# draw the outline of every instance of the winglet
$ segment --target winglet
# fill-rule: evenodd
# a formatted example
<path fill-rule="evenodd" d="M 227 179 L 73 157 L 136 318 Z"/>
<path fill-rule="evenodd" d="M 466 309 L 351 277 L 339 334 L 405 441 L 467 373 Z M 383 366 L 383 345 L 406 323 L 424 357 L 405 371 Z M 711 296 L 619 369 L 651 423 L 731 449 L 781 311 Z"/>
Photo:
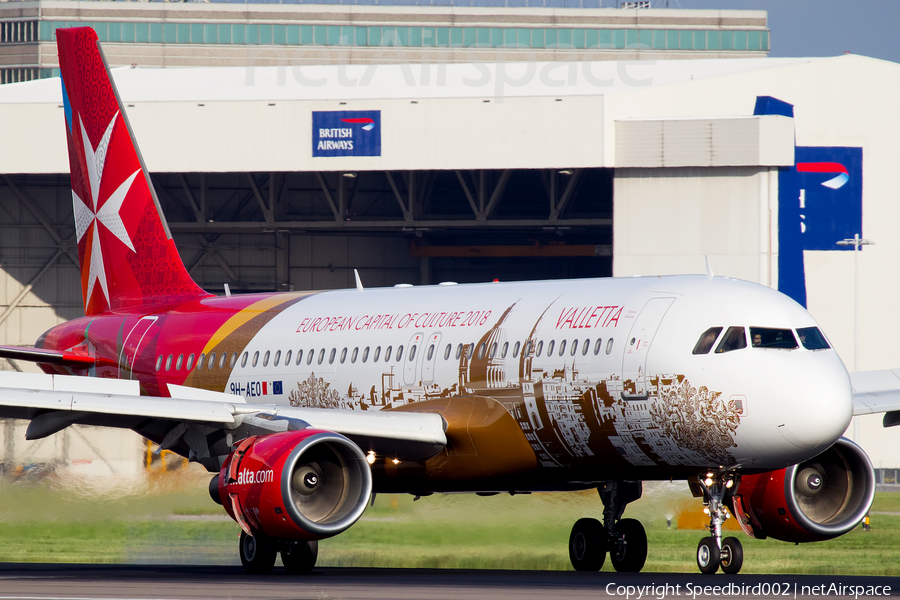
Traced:
<path fill-rule="evenodd" d="M 361 292 L 364 291 L 363 285 L 362 285 L 360 277 L 357 270 L 355 269 L 354 268 L 354 273 L 356 284 L 356 289 Z"/>
<path fill-rule="evenodd" d="M 706 274 L 708 281 L 712 281 L 714 274 L 711 267 L 708 255 L 705 255 Z"/>

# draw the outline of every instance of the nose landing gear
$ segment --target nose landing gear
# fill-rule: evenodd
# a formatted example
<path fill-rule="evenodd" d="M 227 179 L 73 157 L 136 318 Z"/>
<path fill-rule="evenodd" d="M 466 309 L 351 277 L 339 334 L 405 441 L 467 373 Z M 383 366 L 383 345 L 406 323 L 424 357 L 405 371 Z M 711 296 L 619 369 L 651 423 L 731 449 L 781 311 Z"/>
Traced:
<path fill-rule="evenodd" d="M 579 571 L 597 571 L 603 566 L 607 552 L 616 571 L 621 572 L 639 572 L 644 566 L 647 555 L 647 540 L 645 531 L 641 523 L 634 519 L 625 519 L 621 518 L 627 504 L 640 498 L 642 493 L 642 482 L 609 481 L 597 488 L 604 506 L 602 525 L 597 519 L 587 518 L 578 520 L 573 527 L 569 541 L 569 549 L 570 559 L 574 568 Z"/>
<path fill-rule="evenodd" d="M 725 574 L 737 574 L 743 565 L 743 551 L 741 542 L 735 537 L 722 538 L 722 526 L 729 516 L 725 508 L 725 503 L 736 491 L 739 480 L 739 475 L 724 473 L 708 473 L 698 482 L 703 490 L 705 509 L 710 519 L 709 525 L 710 537 L 701 539 L 698 545 L 696 559 L 700 571 L 705 574 L 714 574 L 721 568 Z"/>

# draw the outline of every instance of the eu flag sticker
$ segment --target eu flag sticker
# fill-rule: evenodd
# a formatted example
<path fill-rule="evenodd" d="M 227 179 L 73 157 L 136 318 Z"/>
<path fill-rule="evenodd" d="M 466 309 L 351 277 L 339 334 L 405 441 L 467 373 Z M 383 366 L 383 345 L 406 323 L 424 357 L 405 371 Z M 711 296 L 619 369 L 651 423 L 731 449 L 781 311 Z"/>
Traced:
<path fill-rule="evenodd" d="M 283 394 L 282 387 L 282 381 L 275 381 L 272 383 L 273 393 L 275 395 L 281 395 Z"/>
<path fill-rule="evenodd" d="M 381 156 L 381 133 L 380 110 L 372 111 L 312 111 L 312 157 L 361 156 Z"/>

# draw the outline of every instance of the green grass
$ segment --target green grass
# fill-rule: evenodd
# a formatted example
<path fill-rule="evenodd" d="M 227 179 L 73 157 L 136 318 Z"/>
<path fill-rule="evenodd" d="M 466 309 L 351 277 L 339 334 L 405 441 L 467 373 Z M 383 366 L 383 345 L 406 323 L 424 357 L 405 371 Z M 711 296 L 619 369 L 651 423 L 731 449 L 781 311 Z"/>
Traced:
<path fill-rule="evenodd" d="M 73 493 L 70 489 L 47 481 L 31 486 L 0 484 L 0 562 L 95 562 L 237 564 L 238 526 L 229 520 L 214 519 L 224 512 L 207 498 L 205 476 L 172 475 L 168 484 L 156 482 L 128 494 Z M 583 516 L 599 517 L 602 507 L 596 492 L 482 497 L 466 495 L 434 495 L 414 502 L 410 496 L 378 496 L 361 521 L 336 538 L 320 542 L 320 566 L 528 569 L 570 569 L 566 546 L 572 522 Z M 900 575 L 900 516 L 873 514 L 871 532 L 857 530 L 830 542 L 796 545 L 770 540 L 755 540 L 737 532 L 745 547 L 745 573 L 787 573 Z M 699 501 L 690 498 L 683 484 L 654 483 L 645 486 L 644 498 L 630 506 L 625 515 L 641 519 L 648 531 L 650 550 L 645 571 L 696 572 L 693 553 L 704 531 L 675 529 L 679 509 L 699 510 Z M 878 493 L 873 511 L 900 512 L 900 494 Z M 666 517 L 673 517 L 673 528 L 667 528 Z"/>

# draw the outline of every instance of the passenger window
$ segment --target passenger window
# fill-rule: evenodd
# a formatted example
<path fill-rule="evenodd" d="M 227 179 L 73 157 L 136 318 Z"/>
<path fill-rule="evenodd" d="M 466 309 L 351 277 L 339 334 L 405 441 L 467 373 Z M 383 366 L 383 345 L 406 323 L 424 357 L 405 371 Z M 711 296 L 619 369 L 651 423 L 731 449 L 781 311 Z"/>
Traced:
<path fill-rule="evenodd" d="M 280 363 L 281 353 L 280 349 L 278 352 L 277 350 L 274 358 L 273 365 L 274 367 L 278 367 Z"/>
<path fill-rule="evenodd" d="M 524 356 L 529 356 L 533 353 L 534 349 L 534 344 L 533 340 L 529 339 L 525 343 L 522 351 Z"/>
<path fill-rule="evenodd" d="M 566 340 L 562 340 L 560 344 L 559 355 L 559 356 L 563 356 L 565 354 L 565 350 L 567 346 L 567 342 Z"/>
<path fill-rule="evenodd" d="M 391 357 L 392 351 L 392 346 L 388 346 L 385 351 L 384 360 L 384 362 L 389 362 Z"/>
<path fill-rule="evenodd" d="M 198 358 L 197 367 L 198 370 L 202 370 L 204 368 L 206 355 L 205 353 L 201 353 L 200 357 Z M 160 359 L 162 358 L 161 356 Z"/>
<path fill-rule="evenodd" d="M 578 348 L 578 341 L 577 339 L 572 342 L 570 353 L 571 356 L 575 356 L 577 352 Z"/>
<path fill-rule="evenodd" d="M 602 347 L 602 338 L 598 338 L 595 343 L 594 346 L 594 352 L 593 350 L 594 355 L 599 355 L 600 352 Z"/>
<path fill-rule="evenodd" d="M 801 344 L 808 350 L 814 350 L 829 349 L 830 346 L 821 331 L 816 327 L 809 327 L 798 329 L 797 332 Z"/>
<path fill-rule="evenodd" d="M 332 348 L 329 354 L 329 358 L 328 360 L 329 364 L 333 364 L 334 361 L 336 356 L 336 349 Z"/>
<path fill-rule="evenodd" d="M 555 340 L 551 340 L 548 344 L 547 351 L 547 355 L 548 357 L 552 356 L 555 346 Z M 540 356 L 540 351 L 538 353 Z"/>
<path fill-rule="evenodd" d="M 463 347 L 460 343 L 457 348 L 455 357 L 458 361 L 462 355 L 462 351 Z"/>
<path fill-rule="evenodd" d="M 703 332 L 703 333 L 698 340 L 692 352 L 695 355 L 706 355 L 711 350 L 723 328 L 721 327 L 712 327 Z"/>
<path fill-rule="evenodd" d="M 448 360 L 452 350 L 452 346 L 451 344 L 447 344 L 444 354 L 444 360 Z"/>
<path fill-rule="evenodd" d="M 236 364 L 238 357 L 238 353 L 234 351 L 231 356 L 230 364 L 230 368 L 234 368 Z"/>
<path fill-rule="evenodd" d="M 219 361 L 219 365 L 218 366 L 221 370 L 225 365 L 227 360 L 228 354 L 227 352 L 223 352 Z"/>
<path fill-rule="evenodd" d="M 404 348 L 401 344 L 401 346 L 399 346 L 397 351 L 395 361 L 401 361 Z"/>
<path fill-rule="evenodd" d="M 307 365 L 311 365 L 314 359 L 315 351 L 314 349 L 310 349 L 308 352 L 307 357 Z"/>
<path fill-rule="evenodd" d="M 535 355 L 539 357 L 542 353 L 543 345 L 543 341 L 539 341 L 536 346 Z M 551 343 L 551 350 L 552 348 L 552 341 Z"/>
<path fill-rule="evenodd" d="M 513 349 L 513 358 L 517 358 L 520 347 L 520 342 L 517 341 L 514 346 Z"/>
<path fill-rule="evenodd" d="M 435 345 L 433 344 L 429 346 L 426 358 L 429 362 L 433 358 L 435 350 Z M 414 359 L 416 352 L 416 346 L 413 346 L 410 351 L 410 360 Z"/>
<path fill-rule="evenodd" d="M 733 327 L 729 327 L 716 349 L 714 353 L 724 353 L 745 348 L 747 347 L 745 332 L 743 327 L 731 326 Z"/>
<path fill-rule="evenodd" d="M 358 347 L 355 347 L 352 352 L 351 355 L 351 363 L 355 363 L 358 357 L 359 349 Z"/>
<path fill-rule="evenodd" d="M 255 351 L 253 357 L 251 365 L 254 369 L 257 366 L 259 358 L 259 351 Z"/>
<path fill-rule="evenodd" d="M 489 358 L 494 358 L 496 355 L 497 348 L 497 344 L 495 341 L 491 346 L 488 355 Z"/>
<path fill-rule="evenodd" d="M 614 339 L 610 338 L 607 342 L 605 351 L 607 355 L 611 354 L 614 344 Z"/>
<path fill-rule="evenodd" d="M 194 363 L 194 359 L 195 355 L 191 353 L 188 358 L 186 366 L 186 370 L 191 370 L 192 367 Z"/>
<path fill-rule="evenodd" d="M 366 363 L 367 361 L 370 349 L 369 347 L 365 347 L 363 351 L 362 360 L 363 363 Z"/>
<path fill-rule="evenodd" d="M 242 368 L 246 367 L 246 366 L 248 359 L 248 352 L 245 351 L 242 356 L 241 361 L 241 366 Z"/>
<path fill-rule="evenodd" d="M 169 371 L 171 367 L 172 357 L 170 354 L 166 361 L 165 368 L 166 371 Z"/>
<path fill-rule="evenodd" d="M 797 349 L 798 345 L 793 333 L 790 329 L 782 329 L 755 327 L 750 327 L 750 334 L 752 346 L 756 348 L 785 349 Z"/>
<path fill-rule="evenodd" d="M 381 351 L 381 347 L 379 346 L 375 349 L 373 357 L 373 362 L 378 362 Z"/>
<path fill-rule="evenodd" d="M 583 343 L 582 351 L 582 355 L 585 356 L 588 354 L 590 347 L 590 341 L 589 339 L 585 339 Z"/>
<path fill-rule="evenodd" d="M 321 365 L 324 361 L 325 351 L 325 349 L 323 348 L 319 350 L 319 352 L 317 362 L 317 364 Z"/>
<path fill-rule="evenodd" d="M 183 354 L 179 354 L 178 359 L 177 357 L 175 369 L 180 371 L 183 363 Z"/>
<path fill-rule="evenodd" d="M 216 353 L 214 352 L 213 352 L 209 354 L 207 367 L 211 369 L 215 366 Z"/>
<path fill-rule="evenodd" d="M 506 358 L 509 346 L 509 342 L 504 342 L 501 352 L 501 358 Z"/>
<path fill-rule="evenodd" d="M 340 357 L 340 363 L 344 365 L 347 356 L 348 350 L 347 348 L 343 348 Z"/>
<path fill-rule="evenodd" d="M 482 343 L 479 347 L 478 356 L 479 359 L 483 359 L 485 355 L 486 349 L 486 343 Z"/>
<path fill-rule="evenodd" d="M 292 350 L 288 350 L 285 355 L 284 362 L 284 366 L 286 367 L 290 365 L 292 354 Z"/>
<path fill-rule="evenodd" d="M 301 364 L 303 355 L 303 351 L 301 348 L 297 353 L 295 365 L 299 366 Z"/>
<path fill-rule="evenodd" d="M 475 345 L 474 343 L 470 343 L 467 349 L 467 359 L 471 360 L 474 354 L 475 349 Z"/>
<path fill-rule="evenodd" d="M 267 368 L 269 360 L 270 356 L 270 351 L 266 351 L 264 355 L 263 360 L 262 366 Z"/>

